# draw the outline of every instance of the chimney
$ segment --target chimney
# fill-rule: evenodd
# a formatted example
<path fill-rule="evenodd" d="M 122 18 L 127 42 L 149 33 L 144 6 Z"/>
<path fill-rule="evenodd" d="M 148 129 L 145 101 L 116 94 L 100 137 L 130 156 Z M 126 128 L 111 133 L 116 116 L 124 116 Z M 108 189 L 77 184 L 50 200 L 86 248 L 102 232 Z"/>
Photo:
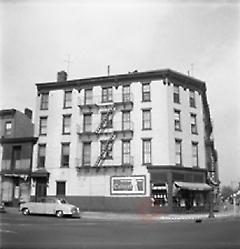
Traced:
<path fill-rule="evenodd" d="M 66 82 L 67 80 L 67 73 L 64 71 L 60 71 L 59 73 L 58 71 L 57 78 L 57 82 Z"/>
<path fill-rule="evenodd" d="M 27 108 L 25 108 L 24 113 L 31 121 L 32 119 L 32 110 L 31 110 Z"/>

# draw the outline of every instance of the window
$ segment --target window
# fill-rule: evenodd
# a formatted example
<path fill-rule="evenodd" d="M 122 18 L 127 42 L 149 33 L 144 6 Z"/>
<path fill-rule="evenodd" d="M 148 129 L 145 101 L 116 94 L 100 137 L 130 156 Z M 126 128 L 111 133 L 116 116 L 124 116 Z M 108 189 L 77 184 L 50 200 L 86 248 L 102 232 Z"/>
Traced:
<path fill-rule="evenodd" d="M 179 87 L 178 86 L 174 86 L 174 92 L 173 97 L 174 103 L 180 103 L 180 94 Z"/>
<path fill-rule="evenodd" d="M 70 134 L 71 124 L 71 115 L 64 115 L 63 118 L 63 134 Z"/>
<path fill-rule="evenodd" d="M 144 139 L 142 140 L 143 150 L 143 164 L 151 164 L 151 139 Z"/>
<path fill-rule="evenodd" d="M 84 132 L 91 132 L 92 130 L 92 115 L 90 114 L 84 114 L 83 119 Z"/>
<path fill-rule="evenodd" d="M 101 115 L 101 120 L 102 128 L 106 129 L 107 128 L 112 128 L 113 126 L 113 113 L 111 112 L 102 112 Z"/>
<path fill-rule="evenodd" d="M 122 129 L 125 130 L 129 130 L 131 129 L 130 124 L 131 124 L 130 121 L 130 111 L 126 111 L 122 112 Z"/>
<path fill-rule="evenodd" d="M 50 93 L 42 93 L 41 96 L 41 100 L 40 109 L 43 110 L 47 110 L 48 108 L 49 94 Z"/>
<path fill-rule="evenodd" d="M 131 164 L 130 157 L 130 142 L 129 140 L 127 141 L 122 141 L 122 163 L 123 165 L 127 165 Z"/>
<path fill-rule="evenodd" d="M 193 167 L 197 167 L 199 166 L 198 163 L 198 143 L 196 142 L 192 142 L 192 165 Z"/>
<path fill-rule="evenodd" d="M 190 107 L 191 107 L 195 108 L 196 106 L 195 96 L 195 92 L 191 90 L 189 92 L 189 101 Z"/>
<path fill-rule="evenodd" d="M 130 100 L 130 85 L 126 85 L 122 87 L 122 94 L 123 102 L 129 102 Z"/>
<path fill-rule="evenodd" d="M 72 91 L 65 91 L 64 94 L 64 108 L 71 108 L 72 104 Z"/>
<path fill-rule="evenodd" d="M 180 165 L 182 165 L 182 141 L 178 139 L 176 139 L 175 142 L 175 164 L 179 166 Z"/>
<path fill-rule="evenodd" d="M 82 161 L 83 165 L 84 166 L 90 166 L 91 164 L 91 144 L 90 142 L 87 142 L 83 143 L 83 160 L 82 158 L 83 162 Z"/>
<path fill-rule="evenodd" d="M 68 143 L 62 143 L 61 159 L 61 167 L 69 167 L 69 160 L 70 148 L 70 144 Z"/>
<path fill-rule="evenodd" d="M 113 142 L 111 141 L 109 142 L 106 140 L 102 141 L 101 142 L 101 154 L 103 154 L 105 159 L 112 159 L 113 157 L 112 152 L 113 146 Z"/>
<path fill-rule="evenodd" d="M 112 102 L 113 100 L 112 91 L 112 87 L 104 87 L 106 88 L 102 88 L 102 101 L 103 103 L 108 102 Z"/>
<path fill-rule="evenodd" d="M 142 110 L 142 128 L 143 130 L 147 130 L 151 129 L 151 110 Z"/>
<path fill-rule="evenodd" d="M 151 101 L 150 90 L 150 83 L 143 83 L 142 86 L 142 101 Z"/>
<path fill-rule="evenodd" d="M 197 119 L 196 114 L 191 114 L 191 133 L 193 134 L 197 134 Z"/>
<path fill-rule="evenodd" d="M 11 135 L 12 131 L 12 122 L 11 121 L 7 121 L 5 124 L 5 135 L 7 136 Z"/>
<path fill-rule="evenodd" d="M 12 165 L 13 169 L 17 169 L 21 168 L 21 146 L 14 146 L 13 149 L 12 161 Z"/>
<path fill-rule="evenodd" d="M 180 110 L 174 110 L 174 124 L 175 130 L 180 131 L 181 131 L 181 123 Z"/>
<path fill-rule="evenodd" d="M 92 104 L 93 100 L 93 93 L 92 89 L 85 89 L 84 102 L 86 105 L 91 104 Z"/>
<path fill-rule="evenodd" d="M 64 181 L 57 181 L 56 184 L 56 195 L 59 196 L 65 196 L 66 192 L 66 182 Z"/>
<path fill-rule="evenodd" d="M 43 168 L 45 167 L 46 153 L 46 144 L 39 144 L 38 147 L 38 163 L 37 167 L 39 168 Z"/>
<path fill-rule="evenodd" d="M 39 135 L 46 135 L 47 133 L 47 117 L 40 117 L 39 133 Z"/>

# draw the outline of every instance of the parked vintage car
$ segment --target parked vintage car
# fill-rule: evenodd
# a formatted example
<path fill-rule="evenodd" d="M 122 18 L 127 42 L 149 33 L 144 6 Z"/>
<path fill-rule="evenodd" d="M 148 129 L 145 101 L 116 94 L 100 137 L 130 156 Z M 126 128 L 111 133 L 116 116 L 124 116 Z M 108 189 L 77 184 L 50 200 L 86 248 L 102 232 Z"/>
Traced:
<path fill-rule="evenodd" d="M 65 215 L 69 215 L 73 217 L 79 217 L 80 219 L 80 212 L 79 208 L 75 206 L 68 203 L 65 199 L 59 198 L 49 197 L 45 197 L 36 202 L 29 202 L 21 203 L 20 206 L 19 210 L 23 215 L 36 214 L 44 214 L 55 215 L 60 218 L 64 216 Z"/>

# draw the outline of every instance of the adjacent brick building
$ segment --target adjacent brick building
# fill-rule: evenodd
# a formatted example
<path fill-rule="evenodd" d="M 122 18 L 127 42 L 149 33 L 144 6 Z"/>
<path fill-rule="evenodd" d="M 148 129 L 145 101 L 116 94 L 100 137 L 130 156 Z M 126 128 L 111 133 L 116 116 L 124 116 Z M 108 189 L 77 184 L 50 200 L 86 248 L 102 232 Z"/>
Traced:
<path fill-rule="evenodd" d="M 33 138 L 34 126 L 31 120 L 32 118 L 32 111 L 28 109 L 25 109 L 25 114 L 15 109 L 6 109 L 0 111 L 0 164 L 1 162 L 0 171 L 1 175 L 0 176 L 1 185 L 0 196 L 0 200 L 7 205 L 18 205 L 20 201 L 24 201 L 29 200 L 30 196 L 31 181 L 32 157 L 33 146 L 36 142 L 37 138 Z"/>

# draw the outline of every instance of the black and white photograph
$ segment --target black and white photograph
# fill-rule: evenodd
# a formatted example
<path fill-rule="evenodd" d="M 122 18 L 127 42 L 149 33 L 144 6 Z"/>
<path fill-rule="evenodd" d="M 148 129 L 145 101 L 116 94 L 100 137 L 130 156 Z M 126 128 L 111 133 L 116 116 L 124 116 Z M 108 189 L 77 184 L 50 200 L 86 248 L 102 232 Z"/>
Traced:
<path fill-rule="evenodd" d="M 240 249 L 240 39 L 240 1 L 235 0 L 0 0 L 0 205 L 0 249 L 180 249 Z"/>

